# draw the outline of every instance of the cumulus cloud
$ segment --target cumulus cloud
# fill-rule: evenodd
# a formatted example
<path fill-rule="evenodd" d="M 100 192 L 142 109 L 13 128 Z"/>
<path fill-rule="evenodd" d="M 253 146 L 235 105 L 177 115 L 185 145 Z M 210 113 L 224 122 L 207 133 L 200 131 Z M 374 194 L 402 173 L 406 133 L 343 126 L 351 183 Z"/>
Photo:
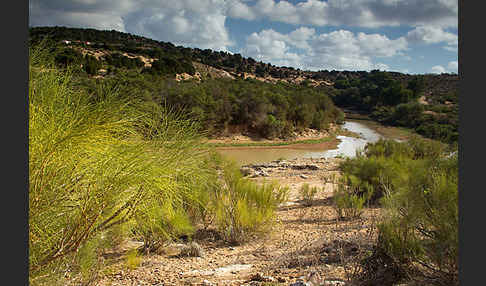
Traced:
<path fill-rule="evenodd" d="M 55 26 L 86 27 L 104 30 L 109 30 L 114 29 L 119 31 L 126 32 L 124 22 L 121 16 L 131 10 L 134 6 L 131 0 L 121 0 L 91 1 L 85 0 L 71 1 L 53 0 L 49 1 L 35 0 L 29 0 L 29 26 Z"/>
<path fill-rule="evenodd" d="M 29 21 L 31 26 L 50 26 L 59 25 L 64 26 L 116 30 L 141 35 L 158 40 L 169 41 L 179 45 L 220 50 L 227 50 L 232 43 L 225 25 L 227 6 L 225 0 L 201 0 L 197 1 L 187 0 L 172 1 L 144 0 L 78 0 L 74 1 L 50 0 L 29 0 Z"/>
<path fill-rule="evenodd" d="M 457 73 L 458 73 L 458 61 L 452 61 L 448 63 L 447 68 L 450 72 Z"/>
<path fill-rule="evenodd" d="M 440 65 L 436 65 L 431 68 L 431 72 L 437 74 L 446 73 L 446 69 L 442 66 Z"/>
<path fill-rule="evenodd" d="M 232 1 L 230 0 L 227 4 L 227 16 L 233 18 L 238 18 L 248 20 L 254 20 L 257 16 L 251 8 L 237 0 Z"/>
<path fill-rule="evenodd" d="M 374 69 L 387 70 L 390 69 L 386 64 L 375 62 L 376 58 L 392 57 L 407 49 L 407 43 L 404 37 L 392 40 L 383 35 L 359 33 L 355 34 L 346 30 L 341 30 L 320 34 L 316 34 L 314 29 L 302 27 L 287 34 L 280 33 L 271 29 L 251 34 L 246 41 L 246 45 L 241 51 L 243 55 L 250 56 L 262 61 L 280 65 L 291 65 L 299 68 L 313 70 L 325 69 L 348 70 L 370 70 Z"/>
<path fill-rule="evenodd" d="M 204 0 L 196 2 L 187 0 L 174 2 L 162 1 L 147 1 L 135 12 L 131 12 L 124 16 L 124 21 L 128 32 L 166 41 L 172 42 L 178 45 L 219 50 L 227 50 L 232 44 L 227 30 L 225 24 L 226 17 L 223 12 L 225 7 L 223 0 Z"/>
<path fill-rule="evenodd" d="M 342 25 L 373 28 L 377 27 L 407 25 L 413 26 L 424 25 L 434 25 L 444 27 L 457 27 L 458 17 L 458 2 L 454 0 L 430 0 L 426 1 L 418 0 L 330 0 L 326 1 L 320 0 L 308 0 L 294 4 L 284 0 L 279 1 L 273 0 L 257 0 L 254 5 L 249 5 L 236 0 L 232 0 L 233 8 L 230 13 L 232 17 L 245 19 L 268 18 L 272 20 L 293 24 L 324 26 L 326 25 L 337 26 Z M 236 12 L 236 7 L 241 8 L 241 13 Z"/>
<path fill-rule="evenodd" d="M 269 30 L 264 30 L 259 33 L 255 32 L 248 36 L 246 41 L 246 45 L 244 49 L 242 49 L 242 54 L 253 57 L 257 60 L 283 66 L 288 66 L 301 67 L 301 60 L 300 56 L 293 52 L 290 52 L 290 47 L 294 41 L 290 40 L 289 36 L 282 34 L 271 29 Z"/>
<path fill-rule="evenodd" d="M 445 49 L 451 51 L 457 51 L 458 43 L 458 37 L 456 34 L 445 31 L 440 27 L 436 26 L 419 26 L 407 33 L 406 37 L 409 42 L 414 43 L 429 44 L 442 43 L 446 43 Z"/>

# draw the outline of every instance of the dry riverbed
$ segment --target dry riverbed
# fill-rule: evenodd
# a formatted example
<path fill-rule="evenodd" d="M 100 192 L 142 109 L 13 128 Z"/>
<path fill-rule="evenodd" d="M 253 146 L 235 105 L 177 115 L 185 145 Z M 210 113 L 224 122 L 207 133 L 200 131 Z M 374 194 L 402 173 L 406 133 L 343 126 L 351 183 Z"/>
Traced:
<path fill-rule="evenodd" d="M 171 246 L 175 252 L 163 251 L 142 256 L 142 261 L 136 269 L 131 270 L 127 268 L 122 250 L 112 254 L 113 258 L 97 285 L 279 285 L 318 285 L 345 285 L 354 269 L 353 265 L 365 252 L 370 250 L 376 235 L 374 226 L 379 217 L 379 209 L 365 209 L 361 219 L 346 221 L 339 221 L 332 206 L 332 196 L 335 185 L 330 179 L 333 175 L 339 175 L 338 164 L 343 159 L 333 158 L 329 159 L 302 159 L 274 161 L 270 163 L 246 166 L 241 169 L 253 180 L 260 182 L 276 179 L 280 184 L 289 186 L 290 192 L 289 202 L 281 206 L 277 213 L 277 223 L 272 232 L 266 236 L 238 246 L 226 245 L 211 228 L 197 231 L 194 240 L 200 247 L 195 257 L 176 257 L 172 255 L 189 244 L 175 244 Z M 321 188 L 311 205 L 306 205 L 300 198 L 298 190 L 304 183 Z"/>

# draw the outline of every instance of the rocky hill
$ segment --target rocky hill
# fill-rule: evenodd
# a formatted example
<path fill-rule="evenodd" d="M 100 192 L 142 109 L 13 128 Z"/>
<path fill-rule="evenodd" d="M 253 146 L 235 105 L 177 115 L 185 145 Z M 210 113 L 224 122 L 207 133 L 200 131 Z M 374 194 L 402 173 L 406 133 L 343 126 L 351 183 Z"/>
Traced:
<path fill-rule="evenodd" d="M 104 31 L 93 29 L 58 27 L 34 27 L 29 29 L 31 44 L 46 38 L 60 46 L 73 48 L 83 55 L 91 55 L 102 62 L 95 75 L 102 76 L 106 74 L 106 59 L 109 54 L 120 53 L 123 58 L 136 59 L 138 63 L 137 68 L 149 70 L 154 62 L 164 60 L 163 64 L 177 66 L 179 63 L 188 67 L 173 70 L 169 69 L 162 69 L 164 73 L 171 73 L 174 78 L 181 80 L 195 79 L 199 80 L 206 77 L 217 78 L 253 78 L 257 80 L 274 83 L 279 82 L 325 87 L 332 87 L 336 81 L 360 79 L 370 73 L 365 71 L 338 71 L 334 70 L 306 71 L 290 67 L 278 66 L 267 63 L 259 62 L 250 57 L 246 58 L 241 55 L 196 48 L 189 48 L 175 45 L 169 42 L 158 41 L 144 37 L 112 30 Z M 458 88 L 459 76 L 455 74 L 437 74 L 418 75 L 424 79 L 424 94 L 427 101 L 437 101 L 442 96 L 456 92 Z M 399 81 L 404 85 L 418 76 L 396 72 L 387 72 L 393 79 Z M 166 59 L 174 60 L 170 64 Z"/>

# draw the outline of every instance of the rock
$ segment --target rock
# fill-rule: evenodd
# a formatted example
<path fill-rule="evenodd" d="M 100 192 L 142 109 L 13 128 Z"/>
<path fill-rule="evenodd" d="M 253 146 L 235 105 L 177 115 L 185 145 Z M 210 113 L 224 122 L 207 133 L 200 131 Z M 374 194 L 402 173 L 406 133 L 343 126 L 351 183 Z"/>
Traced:
<path fill-rule="evenodd" d="M 215 285 L 211 282 L 207 280 L 203 280 L 202 283 L 203 286 L 213 286 Z"/>
<path fill-rule="evenodd" d="M 315 271 L 310 271 L 306 277 L 307 282 L 311 285 L 314 286 L 321 285 L 321 281 L 322 279 L 319 273 Z"/>
<path fill-rule="evenodd" d="M 292 283 L 288 286 L 311 286 L 310 284 L 302 281 L 298 281 L 296 282 Z"/>
<path fill-rule="evenodd" d="M 312 164 L 303 164 L 301 165 L 290 165 L 291 169 L 298 170 L 306 170 L 304 169 L 313 170 L 317 170 L 321 169 L 316 165 Z"/>
<path fill-rule="evenodd" d="M 321 285 L 340 286 L 343 286 L 347 284 L 343 281 L 339 280 L 324 280 L 322 284 L 321 282 Z"/>
<path fill-rule="evenodd" d="M 270 276 L 265 276 L 260 273 L 256 273 L 251 276 L 248 282 L 252 281 L 263 282 L 275 282 L 278 281 L 274 278 Z"/>
<path fill-rule="evenodd" d="M 307 169 L 312 170 L 319 170 L 320 169 L 317 165 L 311 164 L 313 165 L 307 165 Z"/>
<path fill-rule="evenodd" d="M 184 245 L 184 247 L 182 248 L 180 253 L 179 256 L 201 257 L 203 257 L 205 254 L 203 249 L 200 245 L 195 242 L 192 242 L 188 245 Z"/>
<path fill-rule="evenodd" d="M 175 256 L 179 255 L 181 252 L 182 248 L 186 247 L 184 246 L 186 245 L 182 244 L 171 243 L 171 244 L 161 247 L 158 249 L 157 249 L 156 253 L 160 255 Z"/>
<path fill-rule="evenodd" d="M 204 270 L 194 270 L 182 273 L 182 276 L 195 276 L 193 275 L 207 276 L 211 275 L 218 276 L 226 276 L 229 274 L 234 274 L 238 272 L 242 272 L 249 271 L 253 265 L 251 264 L 232 264 L 234 265 L 229 265 L 222 267 L 214 269 Z"/>
<path fill-rule="evenodd" d="M 157 250 L 157 254 L 171 256 L 173 257 L 178 256 L 201 257 L 205 255 L 204 251 L 201 246 L 199 246 L 196 242 L 192 242 L 188 245 L 184 244 L 177 244 L 173 243 L 166 246 L 162 247 Z"/>

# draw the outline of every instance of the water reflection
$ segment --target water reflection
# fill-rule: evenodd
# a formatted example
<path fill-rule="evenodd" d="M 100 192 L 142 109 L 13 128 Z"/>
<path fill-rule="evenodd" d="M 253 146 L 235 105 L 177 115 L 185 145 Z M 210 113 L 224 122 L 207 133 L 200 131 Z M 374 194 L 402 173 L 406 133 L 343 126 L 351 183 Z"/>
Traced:
<path fill-rule="evenodd" d="M 343 126 L 344 129 L 351 131 L 360 135 L 362 138 L 357 138 L 346 136 L 337 136 L 341 141 L 337 147 L 337 149 L 327 150 L 320 152 L 309 152 L 304 155 L 304 158 L 322 158 L 320 157 L 330 158 L 338 156 L 349 157 L 354 157 L 357 150 L 363 150 L 365 146 L 368 142 L 372 143 L 377 141 L 384 136 L 382 136 L 373 130 L 369 128 L 363 124 L 357 122 L 351 121 L 346 121 Z"/>
<path fill-rule="evenodd" d="M 260 148 L 248 148 L 242 147 L 231 149 L 220 149 L 218 150 L 221 154 L 230 158 L 242 165 L 253 163 L 261 163 L 268 162 L 279 159 L 310 158 L 330 158 L 338 156 L 350 157 L 354 157 L 357 150 L 362 149 L 369 142 L 375 142 L 384 136 L 382 136 L 362 123 L 354 121 L 346 121 L 343 126 L 344 129 L 360 134 L 361 138 L 357 138 L 346 136 L 337 136 L 341 141 L 337 147 L 337 149 L 317 151 L 310 145 L 308 150 L 304 149 L 284 149 L 268 147 Z"/>

